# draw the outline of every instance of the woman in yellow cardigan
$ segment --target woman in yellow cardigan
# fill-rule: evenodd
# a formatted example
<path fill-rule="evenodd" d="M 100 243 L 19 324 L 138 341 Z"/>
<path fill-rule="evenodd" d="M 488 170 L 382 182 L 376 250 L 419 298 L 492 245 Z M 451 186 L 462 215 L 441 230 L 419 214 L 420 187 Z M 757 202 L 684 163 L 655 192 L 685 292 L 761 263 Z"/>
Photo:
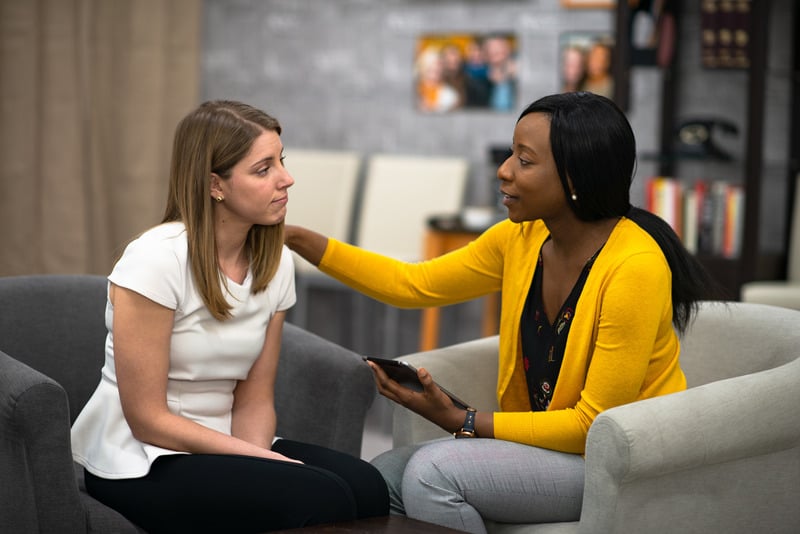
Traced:
<path fill-rule="evenodd" d="M 714 284 L 664 221 L 629 204 L 629 192 L 635 164 L 635 139 L 626 116 L 610 99 L 589 93 L 569 93 L 547 96 L 529 105 L 515 124 L 510 156 L 498 169 L 499 188 L 509 215 L 467 246 L 431 261 L 409 264 L 375 254 L 297 227 L 287 227 L 287 244 L 331 276 L 376 299 L 401 307 L 442 306 L 502 291 L 497 394 L 501 411 L 490 413 L 459 409 L 433 383 L 433 379 L 423 368 L 418 372 L 425 391 L 414 392 L 389 379 L 381 369 L 373 365 L 379 392 L 456 435 L 481 439 L 442 440 L 389 451 L 372 460 L 389 484 L 393 512 L 471 532 L 485 532 L 482 518 L 511 523 L 570 521 L 579 519 L 583 492 L 585 438 L 597 414 L 618 405 L 682 390 L 687 386 L 679 362 L 678 334 L 689 322 L 698 302 Z"/>

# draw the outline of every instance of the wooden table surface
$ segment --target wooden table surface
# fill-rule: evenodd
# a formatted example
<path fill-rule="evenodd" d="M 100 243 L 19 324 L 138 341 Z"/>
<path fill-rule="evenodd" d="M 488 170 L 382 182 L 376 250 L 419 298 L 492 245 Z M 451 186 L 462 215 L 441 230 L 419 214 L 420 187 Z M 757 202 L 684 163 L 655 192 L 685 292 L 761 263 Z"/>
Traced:
<path fill-rule="evenodd" d="M 327 534 L 435 534 L 455 534 L 463 531 L 452 529 L 398 515 L 385 516 L 360 520 L 355 521 L 313 526 L 296 529 L 283 530 L 274 532 L 290 534 L 308 534 L 312 533 Z"/>

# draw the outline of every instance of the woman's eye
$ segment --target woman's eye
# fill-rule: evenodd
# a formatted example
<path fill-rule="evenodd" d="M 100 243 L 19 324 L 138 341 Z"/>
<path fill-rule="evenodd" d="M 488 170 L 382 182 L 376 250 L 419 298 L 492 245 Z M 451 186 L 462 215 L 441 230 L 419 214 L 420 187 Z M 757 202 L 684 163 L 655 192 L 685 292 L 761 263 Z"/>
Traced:
<path fill-rule="evenodd" d="M 521 165 L 521 166 L 525 166 L 531 164 L 531 162 L 522 158 L 518 158 Z"/>
<path fill-rule="evenodd" d="M 260 176 L 262 176 L 266 175 L 269 169 L 269 167 L 265 167 L 256 171 L 256 174 Z"/>

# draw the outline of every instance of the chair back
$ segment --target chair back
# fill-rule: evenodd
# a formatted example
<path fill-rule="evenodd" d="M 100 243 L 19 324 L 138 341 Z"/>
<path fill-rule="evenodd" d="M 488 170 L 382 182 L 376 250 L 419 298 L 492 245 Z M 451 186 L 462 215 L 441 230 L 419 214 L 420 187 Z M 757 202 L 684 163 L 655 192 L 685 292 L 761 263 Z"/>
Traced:
<path fill-rule="evenodd" d="M 360 247 L 405 261 L 416 261 L 422 257 L 423 242 L 428 220 L 431 216 L 442 214 L 457 214 L 462 208 L 469 167 L 467 160 L 456 157 L 436 157 L 382 154 L 375 154 L 369 158 L 357 224 L 355 243 Z"/>
<path fill-rule="evenodd" d="M 739 302 L 708 302 L 701 302 L 696 318 L 682 337 L 680 361 L 690 388 L 715 381 L 774 368 L 800 357 L 800 311 L 770 305 Z"/>
<path fill-rule="evenodd" d="M 24 275 L 20 276 L 0 277 L 0 350 L 58 382 L 67 392 L 69 400 L 70 420 L 74 420 L 98 384 L 104 359 L 105 338 L 107 333 L 104 316 L 106 302 L 107 278 L 97 275 Z"/>
<path fill-rule="evenodd" d="M 800 283 L 800 173 L 798 173 L 795 183 L 794 198 L 792 206 L 791 225 L 789 232 L 788 260 L 787 271 L 787 280 L 791 282 Z"/>
<path fill-rule="evenodd" d="M 315 150 L 309 149 L 286 149 L 286 167 L 296 182 L 289 190 L 289 201 L 286 219 L 286 223 L 303 226 L 333 238 L 344 241 L 351 241 L 356 193 L 362 159 L 358 153 L 349 151 Z M 314 268 L 307 262 L 295 254 L 297 269 L 309 270 Z"/>

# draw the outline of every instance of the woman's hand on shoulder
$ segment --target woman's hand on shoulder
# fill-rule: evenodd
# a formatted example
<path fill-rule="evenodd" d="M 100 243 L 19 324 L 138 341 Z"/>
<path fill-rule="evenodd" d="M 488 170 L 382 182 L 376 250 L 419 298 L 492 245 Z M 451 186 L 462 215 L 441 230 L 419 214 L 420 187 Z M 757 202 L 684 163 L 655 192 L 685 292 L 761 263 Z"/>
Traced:
<path fill-rule="evenodd" d="M 287 247 L 294 251 L 312 264 L 318 266 L 325 252 L 328 242 L 328 238 L 304 227 L 293 225 L 284 225 L 284 241 Z"/>

